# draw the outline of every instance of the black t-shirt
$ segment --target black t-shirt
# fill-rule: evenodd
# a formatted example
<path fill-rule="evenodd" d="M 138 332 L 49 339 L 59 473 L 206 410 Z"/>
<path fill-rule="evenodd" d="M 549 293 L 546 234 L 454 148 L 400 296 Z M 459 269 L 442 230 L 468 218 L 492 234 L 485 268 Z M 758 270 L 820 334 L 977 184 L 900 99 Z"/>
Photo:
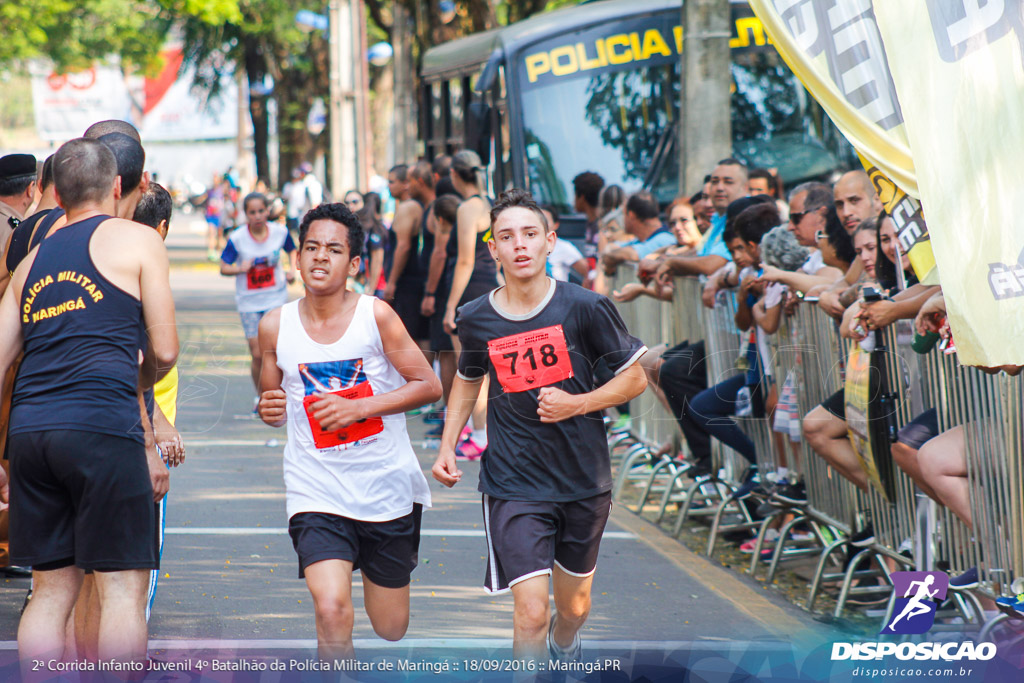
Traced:
<path fill-rule="evenodd" d="M 460 307 L 456 322 L 462 346 L 458 370 L 461 377 L 473 380 L 489 374 L 488 417 L 488 449 L 482 461 L 479 490 L 498 499 L 559 502 L 581 500 L 610 490 L 612 485 L 610 460 L 602 414 L 595 412 L 556 423 L 542 423 L 537 413 L 539 388 L 552 385 L 574 395 L 595 390 L 594 368 L 600 358 L 616 374 L 637 360 L 647 348 L 628 332 L 614 305 L 606 298 L 572 283 L 553 281 L 546 300 L 529 314 L 518 317 L 496 309 L 491 292 Z"/>

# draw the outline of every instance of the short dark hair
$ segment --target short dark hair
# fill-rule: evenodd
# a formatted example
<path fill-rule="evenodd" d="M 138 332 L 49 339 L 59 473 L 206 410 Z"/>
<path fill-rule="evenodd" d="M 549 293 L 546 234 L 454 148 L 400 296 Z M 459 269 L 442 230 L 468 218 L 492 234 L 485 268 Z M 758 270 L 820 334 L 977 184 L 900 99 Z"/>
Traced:
<path fill-rule="evenodd" d="M 426 161 L 419 161 L 408 170 L 408 177 L 417 179 L 422 182 L 429 189 L 433 189 L 435 184 L 432 165 Z"/>
<path fill-rule="evenodd" d="M 733 224 L 733 228 L 742 238 L 746 242 L 760 244 L 762 237 L 772 229 L 780 224 L 780 216 L 776 204 L 772 202 L 756 204 L 745 209 L 737 216 Z"/>
<path fill-rule="evenodd" d="M 537 215 L 546 231 L 552 228 L 548 226 L 546 218 L 530 192 L 522 189 L 515 188 L 501 193 L 492 208 L 490 214 L 492 228 L 501 213 L 512 208 L 522 208 L 530 210 Z"/>
<path fill-rule="evenodd" d="M 739 167 L 745 177 L 749 178 L 748 166 L 743 162 L 733 157 L 729 157 L 719 161 L 716 165 L 717 166 L 727 165 Z"/>
<path fill-rule="evenodd" d="M 445 220 L 448 224 L 454 227 L 457 221 L 457 211 L 461 201 L 456 195 L 446 194 L 436 198 L 434 205 L 434 211 L 435 217 Z"/>
<path fill-rule="evenodd" d="M 263 193 L 257 192 L 251 192 L 245 196 L 242 203 L 243 212 L 246 212 L 249 201 L 259 201 L 263 202 L 264 206 L 269 207 L 269 202 L 267 198 Z"/>
<path fill-rule="evenodd" d="M 601 190 L 605 184 L 604 179 L 596 173 L 587 171 L 576 175 L 572 181 L 576 197 L 582 197 L 587 204 L 592 207 L 597 208 L 599 203 L 599 195 Z"/>
<path fill-rule="evenodd" d="M 792 190 L 789 195 L 789 200 L 798 194 L 806 192 L 806 196 L 804 200 L 804 211 L 807 212 L 815 210 L 822 207 L 834 206 L 835 201 L 833 189 L 824 183 L 816 182 L 808 182 L 799 185 Z"/>
<path fill-rule="evenodd" d="M 766 181 L 769 193 L 774 197 L 782 197 L 782 191 L 780 179 L 765 168 L 756 168 L 748 171 L 748 181 L 756 179 L 762 179 Z"/>
<path fill-rule="evenodd" d="M 32 182 L 36 180 L 36 174 L 16 176 L 9 178 L 0 179 L 0 197 L 11 197 L 19 195 L 25 192 Z"/>
<path fill-rule="evenodd" d="M 641 190 L 632 194 L 626 202 L 625 211 L 630 212 L 637 216 L 641 220 L 648 220 L 659 217 L 659 205 L 653 194 L 645 190 Z"/>
<path fill-rule="evenodd" d="M 54 155 L 50 154 L 43 163 L 40 173 L 39 182 L 41 192 L 46 190 L 52 185 L 54 180 L 53 169 L 53 163 Z"/>
<path fill-rule="evenodd" d="M 727 245 L 730 242 L 736 239 L 742 239 L 732 226 L 728 226 L 724 228 L 722 235 L 723 243 Z"/>
<path fill-rule="evenodd" d="M 121 120 L 104 120 L 90 125 L 83 135 L 84 138 L 93 139 L 97 139 L 107 134 L 115 132 L 125 134 L 141 144 L 141 138 L 139 132 L 131 123 Z"/>
<path fill-rule="evenodd" d="M 128 135 L 120 132 L 111 132 L 96 138 L 112 151 L 117 163 L 117 171 L 122 180 L 121 195 L 126 195 L 135 190 L 141 182 L 145 163 L 145 153 L 140 143 Z"/>
<path fill-rule="evenodd" d="M 325 203 L 307 212 L 300 223 L 299 230 L 299 242 L 301 246 L 306 240 L 311 223 L 318 220 L 329 220 L 345 226 L 348 230 L 347 235 L 350 260 L 361 255 L 363 251 L 364 231 L 362 223 L 358 217 L 342 203 Z"/>
<path fill-rule="evenodd" d="M 166 221 L 169 226 L 172 213 L 173 204 L 169 192 L 161 185 L 152 181 L 140 198 L 135 210 L 132 220 L 156 229 L 162 221 Z"/>
<path fill-rule="evenodd" d="M 398 164 L 389 169 L 389 174 L 394 173 L 399 181 L 404 182 L 408 179 L 408 173 L 409 167 L 405 164 Z"/>
<path fill-rule="evenodd" d="M 448 176 L 450 173 L 452 165 L 452 157 L 445 154 L 439 154 L 434 159 L 432 163 L 432 171 L 440 177 Z"/>
<path fill-rule="evenodd" d="M 110 148 L 97 140 L 82 138 L 76 138 L 61 146 L 54 155 L 54 180 L 57 192 L 65 208 L 73 208 L 90 201 L 101 202 L 110 195 L 118 175 L 116 158 Z"/>

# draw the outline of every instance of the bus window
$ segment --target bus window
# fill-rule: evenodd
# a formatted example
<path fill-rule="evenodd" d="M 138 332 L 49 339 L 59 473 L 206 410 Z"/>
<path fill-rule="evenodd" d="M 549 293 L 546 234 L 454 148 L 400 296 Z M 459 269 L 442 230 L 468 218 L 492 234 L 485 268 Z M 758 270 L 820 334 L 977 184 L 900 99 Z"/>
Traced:
<path fill-rule="evenodd" d="M 628 193 L 640 189 L 663 131 L 670 130 L 675 116 L 678 87 L 678 67 L 673 64 L 601 73 L 588 77 L 569 79 L 524 91 L 522 100 L 527 170 L 531 191 L 539 201 L 553 204 L 564 212 L 570 212 L 573 195 L 571 183 L 573 177 L 585 171 L 597 172 L 610 184 L 621 185 Z M 582 118 L 566 114 L 582 108 Z"/>

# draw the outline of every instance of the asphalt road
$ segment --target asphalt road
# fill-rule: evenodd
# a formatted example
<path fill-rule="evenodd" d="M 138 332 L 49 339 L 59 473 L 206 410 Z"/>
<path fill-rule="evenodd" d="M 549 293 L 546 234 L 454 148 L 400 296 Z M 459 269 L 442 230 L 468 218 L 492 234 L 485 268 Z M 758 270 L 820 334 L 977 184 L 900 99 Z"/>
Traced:
<path fill-rule="evenodd" d="M 315 647 L 314 607 L 303 581 L 297 578 L 297 561 L 288 536 L 281 463 L 285 432 L 267 427 L 252 414 L 254 391 L 248 376 L 248 353 L 234 306 L 232 280 L 219 276 L 212 264 L 195 263 L 199 235 L 189 231 L 190 223 L 179 221 L 171 238 L 172 272 L 181 342 L 178 426 L 187 444 L 187 461 L 172 473 L 160 583 L 150 627 L 151 648 L 171 660 L 193 657 L 274 659 L 286 656 L 312 657 Z M 673 651 L 686 652 L 769 651 L 821 642 L 834 636 L 810 616 L 749 579 L 696 555 L 626 509 L 615 507 L 602 548 L 594 584 L 592 613 L 583 631 L 586 655 Z M 424 513 L 419 566 L 413 574 L 410 627 L 405 641 L 388 645 L 374 636 L 359 602 L 358 577 L 355 635 L 360 652 L 394 657 L 419 656 L 436 661 L 510 652 L 512 596 L 490 596 L 482 589 L 485 550 L 475 463 L 464 463 L 464 482 L 449 491 L 428 476 L 435 452 L 423 446 L 423 419 L 411 416 L 407 427 L 432 490 L 433 507 Z M 6 579 L 0 587 L 0 664 L 13 662 L 19 610 L 28 580 Z"/>

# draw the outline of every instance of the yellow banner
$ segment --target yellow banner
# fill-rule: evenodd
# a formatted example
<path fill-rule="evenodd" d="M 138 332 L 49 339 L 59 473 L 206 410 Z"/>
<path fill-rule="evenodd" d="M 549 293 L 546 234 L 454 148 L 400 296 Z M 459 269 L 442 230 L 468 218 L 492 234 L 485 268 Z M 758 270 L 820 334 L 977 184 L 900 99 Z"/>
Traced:
<path fill-rule="evenodd" d="M 909 256 L 911 264 L 920 282 L 924 284 L 935 285 L 939 284 L 930 238 L 920 202 L 904 192 L 881 171 L 861 156 L 860 159 L 876 190 L 887 214 L 892 218 L 901 250 Z"/>
<path fill-rule="evenodd" d="M 992 366 L 1008 364 L 1024 365 L 1024 348 L 1019 341 L 1024 335 L 1024 232 L 1017 200 L 1020 190 L 1024 144 L 1024 52 L 1019 2 L 988 2 L 983 5 L 975 0 L 919 0 L 912 2 L 874 1 L 874 9 L 905 120 L 908 142 L 915 161 L 919 198 L 927 209 L 935 258 L 940 272 L 953 335 L 962 364 Z"/>
<path fill-rule="evenodd" d="M 872 446 L 870 425 L 871 397 L 877 393 L 871 365 L 871 354 L 863 350 L 855 344 L 847 359 L 844 393 L 845 411 L 849 440 L 869 481 L 884 499 L 889 499 L 878 468 Z"/>
<path fill-rule="evenodd" d="M 903 116 L 886 60 L 886 56 L 870 0 L 748 0 L 783 59 L 858 152 L 911 196 L 918 196 L 916 173 L 907 140 Z"/>

